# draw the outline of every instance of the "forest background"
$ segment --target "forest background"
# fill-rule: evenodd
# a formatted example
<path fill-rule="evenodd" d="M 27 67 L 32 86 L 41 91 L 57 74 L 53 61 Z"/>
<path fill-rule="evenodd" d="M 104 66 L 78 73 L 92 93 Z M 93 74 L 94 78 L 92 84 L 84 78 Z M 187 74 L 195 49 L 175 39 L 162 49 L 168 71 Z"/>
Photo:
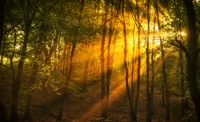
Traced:
<path fill-rule="evenodd" d="M 200 54 L 199 42 L 200 40 L 200 2 L 197 0 L 72 0 L 1 0 L 0 23 L 0 113 L 0 119 L 3 121 L 21 121 L 25 120 L 42 121 L 48 121 L 53 120 L 62 121 L 74 121 L 67 115 L 72 114 L 75 118 L 79 118 L 77 112 L 73 113 L 69 108 L 75 104 L 81 108 L 81 106 L 87 106 L 84 101 L 96 100 L 95 106 L 87 113 L 80 112 L 82 117 L 79 121 L 114 121 L 114 118 L 110 118 L 110 106 L 116 102 L 114 97 L 118 97 L 127 106 L 129 121 L 138 121 L 143 119 L 148 122 L 155 120 L 153 118 L 156 114 L 158 104 L 164 108 L 164 116 L 161 120 L 174 121 L 172 106 L 177 102 L 171 102 L 177 98 L 181 116 L 178 121 L 200 121 Z M 144 109 L 145 116 L 141 117 L 139 112 L 141 109 L 140 105 L 145 106 Z M 79 103 L 67 102 L 74 99 Z M 90 117 L 88 113 L 96 115 Z M 122 121 L 119 117 L 115 120 Z M 160 98 L 160 104 L 156 101 Z M 99 110 L 96 114 L 94 109 Z M 53 109 L 54 104 L 58 106 Z M 95 85 L 95 90 L 91 87 Z M 117 104 L 114 108 L 118 108 Z"/>

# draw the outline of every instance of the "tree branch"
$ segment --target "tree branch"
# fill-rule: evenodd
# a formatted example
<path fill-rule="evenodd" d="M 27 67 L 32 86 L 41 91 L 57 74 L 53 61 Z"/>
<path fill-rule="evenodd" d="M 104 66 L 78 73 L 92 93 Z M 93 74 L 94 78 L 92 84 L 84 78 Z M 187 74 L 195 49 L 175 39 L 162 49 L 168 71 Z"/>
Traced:
<path fill-rule="evenodd" d="M 170 44 L 181 49 L 185 54 L 187 58 L 189 58 L 189 54 L 187 50 L 180 40 L 178 40 L 177 37 L 175 41 L 179 44 L 176 44 L 172 42 Z"/>
<path fill-rule="evenodd" d="M 195 54 L 195 59 L 197 59 L 198 55 L 200 52 L 200 47 Z"/>
<path fill-rule="evenodd" d="M 200 19 L 199 21 L 196 17 L 196 21 L 199 25 L 200 23 Z"/>

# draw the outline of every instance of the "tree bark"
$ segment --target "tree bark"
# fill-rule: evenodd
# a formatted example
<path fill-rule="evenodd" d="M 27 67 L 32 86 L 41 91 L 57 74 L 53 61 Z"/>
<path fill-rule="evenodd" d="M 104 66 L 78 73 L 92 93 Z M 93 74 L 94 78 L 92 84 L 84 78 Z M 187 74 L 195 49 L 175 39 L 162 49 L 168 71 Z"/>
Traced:
<path fill-rule="evenodd" d="M 23 70 L 26 53 L 28 40 L 28 39 L 31 27 L 31 24 L 33 19 L 35 15 L 35 10 L 34 12 L 29 14 L 29 15 L 26 16 L 25 21 L 24 37 L 23 44 L 21 52 L 21 57 L 18 64 L 18 68 L 16 77 L 13 81 L 12 88 L 12 96 L 11 113 L 11 121 L 17 121 L 18 119 L 18 100 L 19 92 L 21 84 Z M 28 0 L 27 3 L 27 9 L 29 10 L 30 5 L 30 1 Z"/>
<path fill-rule="evenodd" d="M 151 115 L 154 115 L 155 114 L 154 107 L 154 81 L 155 77 L 154 79 L 155 71 L 154 65 L 155 67 L 154 63 L 155 63 L 154 59 L 155 61 L 154 57 L 155 53 L 154 47 L 155 48 L 154 42 L 155 44 L 155 33 L 156 29 L 155 31 L 156 23 L 156 11 L 155 9 L 154 20 L 154 27 L 152 28 L 154 28 L 153 32 L 154 30 L 153 35 L 152 44 L 151 55 L 152 53 L 151 58 L 151 64 L 152 62 L 151 67 L 151 113 L 152 111 Z M 156 4 L 155 2 L 154 4 Z"/>
<path fill-rule="evenodd" d="M 103 31 L 101 45 L 101 105 L 102 109 L 101 116 L 105 118 L 107 118 L 107 113 L 105 103 L 105 93 L 106 95 L 105 90 L 106 90 L 105 85 L 105 69 L 104 71 L 105 63 L 105 58 L 104 54 L 105 44 L 106 32 L 107 28 L 106 27 L 106 23 L 103 28 Z M 106 17 L 104 18 L 107 18 L 107 16 L 105 15 Z"/>
<path fill-rule="evenodd" d="M 7 122 L 7 111 L 5 106 L 0 99 L 0 121 L 3 122 Z"/>
<path fill-rule="evenodd" d="M 187 58 L 188 59 L 187 63 L 188 69 L 187 68 L 188 76 L 188 80 L 189 88 L 192 99 L 192 100 L 194 104 L 198 119 L 199 122 L 200 120 L 200 95 L 198 87 L 197 78 L 197 56 L 196 58 L 197 50 L 197 36 L 196 19 L 196 13 L 195 13 L 193 0 L 182 0 L 186 8 L 187 13 L 188 25 L 188 37 L 187 35 L 188 43 L 188 54 L 189 54 Z"/>
<path fill-rule="evenodd" d="M 66 73 L 67 80 L 66 78 L 64 89 L 62 95 L 62 99 L 60 109 L 56 120 L 59 121 L 62 119 L 64 109 L 67 93 L 67 87 L 71 79 L 71 77 L 73 69 L 73 61 L 76 47 L 77 43 L 77 39 L 79 28 L 79 26 L 76 26 L 75 28 L 74 39 L 72 43 L 72 47 L 70 56 L 69 65 L 69 71 L 66 71 L 67 75 Z M 86 0 L 81 0 L 80 3 L 80 8 L 79 13 L 80 15 L 78 17 L 78 22 L 80 25 L 81 19 L 81 15 L 84 9 L 85 1 Z"/>
<path fill-rule="evenodd" d="M 147 44 L 146 51 L 146 71 L 147 77 L 146 81 L 147 79 L 146 90 L 146 122 L 151 122 L 151 100 L 150 85 L 150 78 L 149 74 L 150 70 L 149 59 L 149 47 L 150 31 L 150 0 L 147 0 L 147 41 L 146 46 Z"/>
<path fill-rule="evenodd" d="M 3 38 L 3 31 L 4 25 L 4 21 L 5 15 L 4 17 L 5 13 L 4 15 L 5 9 L 5 0 L 1 0 L 0 5 L 0 51 L 1 49 Z"/>
<path fill-rule="evenodd" d="M 164 88 L 162 88 L 163 96 L 162 95 L 163 99 L 164 100 L 164 96 L 166 96 L 166 120 L 169 120 L 170 118 L 170 100 L 169 91 L 167 79 L 166 67 L 165 58 L 165 54 L 163 44 L 162 38 L 160 36 L 160 45 L 161 49 L 162 65 L 162 71 L 163 83 L 162 87 Z M 157 8 L 156 13 L 157 15 L 158 29 L 160 32 L 160 26 L 159 13 Z M 164 102 L 163 100 L 163 104 Z"/>
<path fill-rule="evenodd" d="M 185 88 L 184 83 L 184 72 L 183 59 L 184 61 L 183 57 L 183 53 L 181 49 L 180 50 L 179 56 L 180 60 L 179 63 L 180 61 L 180 71 L 181 69 L 180 74 L 181 88 L 181 115 L 183 119 L 185 114 L 185 112 L 184 114 L 185 102 L 185 90 L 184 86 Z"/>
<path fill-rule="evenodd" d="M 162 54 L 162 71 L 163 81 L 166 97 L 166 120 L 169 120 L 170 118 L 170 100 L 169 91 L 167 79 L 166 68 L 165 57 L 165 53 L 163 47 L 163 43 L 160 37 L 161 52 Z"/>
<path fill-rule="evenodd" d="M 135 108 L 137 114 L 137 112 L 138 105 L 140 90 L 140 79 L 141 75 L 140 71 L 141 63 L 141 58 L 140 49 L 141 45 L 140 47 L 141 39 L 141 26 L 139 22 L 138 27 L 138 37 L 137 52 L 137 57 L 138 61 L 136 62 L 138 62 L 137 67 L 137 89 L 136 93 L 137 91 L 136 95 Z M 140 16 L 139 3 L 138 5 L 139 0 L 136 0 L 136 4 L 137 14 L 137 18 L 140 23 Z"/>
<path fill-rule="evenodd" d="M 32 73 L 30 78 L 30 82 L 29 86 L 30 84 L 29 88 L 30 92 L 28 92 L 26 104 L 24 119 L 27 120 L 31 120 L 32 119 L 31 108 L 31 101 L 32 97 L 33 89 L 31 88 L 34 84 L 35 83 L 38 70 L 38 66 L 37 62 L 34 62 L 33 68 L 32 69 Z"/>

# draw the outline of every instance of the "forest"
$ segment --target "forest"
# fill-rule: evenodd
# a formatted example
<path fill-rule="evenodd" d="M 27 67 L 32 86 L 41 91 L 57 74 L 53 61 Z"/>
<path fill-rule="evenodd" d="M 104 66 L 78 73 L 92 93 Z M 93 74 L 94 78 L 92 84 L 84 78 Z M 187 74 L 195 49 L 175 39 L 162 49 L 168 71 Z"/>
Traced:
<path fill-rule="evenodd" d="M 200 0 L 0 0 L 0 121 L 5 122 L 116 122 L 200 122 Z"/>

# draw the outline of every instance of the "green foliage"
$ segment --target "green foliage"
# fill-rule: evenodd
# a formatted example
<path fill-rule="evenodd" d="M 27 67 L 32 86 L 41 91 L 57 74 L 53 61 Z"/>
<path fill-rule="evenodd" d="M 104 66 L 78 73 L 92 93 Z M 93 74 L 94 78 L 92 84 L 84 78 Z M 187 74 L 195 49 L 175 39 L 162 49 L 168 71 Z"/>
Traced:
<path fill-rule="evenodd" d="M 80 97 L 84 95 L 83 91 L 84 90 L 75 84 L 71 82 L 70 82 L 67 87 L 71 95 L 75 96 L 76 97 Z"/>

